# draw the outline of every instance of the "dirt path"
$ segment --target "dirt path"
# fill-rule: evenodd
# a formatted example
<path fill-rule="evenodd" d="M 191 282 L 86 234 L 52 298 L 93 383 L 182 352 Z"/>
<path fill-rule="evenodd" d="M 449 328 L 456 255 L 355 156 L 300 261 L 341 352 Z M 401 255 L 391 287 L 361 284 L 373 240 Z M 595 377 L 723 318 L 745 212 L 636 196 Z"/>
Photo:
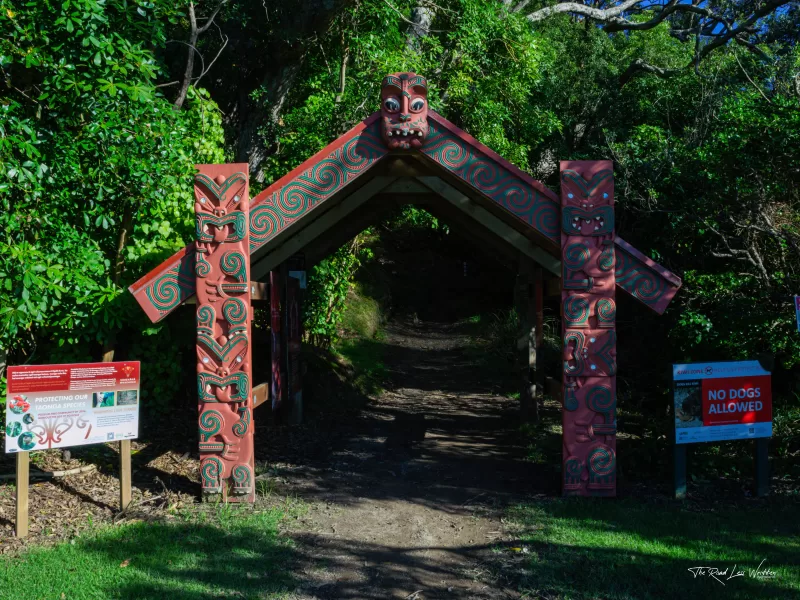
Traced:
<path fill-rule="evenodd" d="M 516 598 L 514 581 L 522 555 L 511 549 L 517 545 L 501 520 L 502 509 L 509 504 L 548 491 L 542 487 L 542 475 L 523 460 L 524 452 L 519 434 L 518 403 L 498 394 L 505 383 L 499 374 L 480 369 L 464 350 L 469 340 L 450 325 L 404 323 L 391 325 L 386 332 L 384 361 L 390 372 L 390 389 L 365 407 L 345 442 L 322 465 L 297 467 L 281 474 L 286 492 L 309 501 L 311 508 L 292 532 L 301 561 L 296 598 Z"/>

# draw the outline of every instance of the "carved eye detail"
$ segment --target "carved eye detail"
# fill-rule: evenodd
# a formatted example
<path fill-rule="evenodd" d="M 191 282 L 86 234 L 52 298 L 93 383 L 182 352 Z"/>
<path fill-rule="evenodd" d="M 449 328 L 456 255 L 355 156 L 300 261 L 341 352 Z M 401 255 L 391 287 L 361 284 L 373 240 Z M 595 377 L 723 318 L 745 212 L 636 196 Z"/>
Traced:
<path fill-rule="evenodd" d="M 397 99 L 393 98 L 389 98 L 384 101 L 384 106 L 388 112 L 396 112 L 400 110 L 400 104 Z"/>
<path fill-rule="evenodd" d="M 425 105 L 425 101 L 421 98 L 416 98 L 418 99 L 413 100 L 410 106 L 411 110 L 415 112 L 419 112 L 423 109 Z"/>

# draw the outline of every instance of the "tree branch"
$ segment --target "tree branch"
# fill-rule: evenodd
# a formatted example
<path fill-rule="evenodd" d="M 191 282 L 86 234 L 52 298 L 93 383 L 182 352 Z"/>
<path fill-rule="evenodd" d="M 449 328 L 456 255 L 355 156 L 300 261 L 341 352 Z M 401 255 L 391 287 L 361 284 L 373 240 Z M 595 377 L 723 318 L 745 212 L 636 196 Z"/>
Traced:
<path fill-rule="evenodd" d="M 682 41 L 688 41 L 690 35 L 695 37 L 695 49 L 692 61 L 678 68 L 667 68 L 651 65 L 641 59 L 636 59 L 620 78 L 622 86 L 637 73 L 644 72 L 654 74 L 660 77 L 668 77 L 692 67 L 699 76 L 699 65 L 711 52 L 733 41 L 748 48 L 763 60 L 770 61 L 770 57 L 757 47 L 764 33 L 757 21 L 795 0 L 764 0 L 742 5 L 741 9 L 732 11 L 723 7 L 704 5 L 698 0 L 687 3 L 680 0 L 669 0 L 662 6 L 653 6 L 650 0 L 622 0 L 618 4 L 605 8 L 598 8 L 594 5 L 575 2 L 563 2 L 540 8 L 525 16 L 532 23 L 539 22 L 559 14 L 569 14 L 586 17 L 587 23 L 594 20 L 606 33 L 649 30 L 663 23 L 672 15 L 692 15 L 688 28 L 685 21 L 675 22 L 670 33 Z M 625 17 L 646 12 L 653 13 L 653 17 L 643 21 L 632 21 Z M 512 14 L 522 12 L 529 5 L 529 0 L 520 0 L 511 10 Z M 800 96 L 800 77 L 796 85 Z M 510 4 L 503 0 L 506 7 Z"/>
<path fill-rule="evenodd" d="M 189 8 L 190 32 L 188 44 L 189 48 L 186 66 L 180 88 L 174 104 L 174 110 L 180 110 L 184 104 L 187 92 L 193 78 L 195 51 L 200 56 L 202 62 L 202 56 L 196 47 L 197 41 L 200 35 L 206 31 L 210 27 L 223 5 L 227 3 L 227 0 L 222 0 L 202 27 L 198 28 L 194 3 L 190 1 Z M 201 70 L 201 78 L 207 71 L 203 63 Z"/>

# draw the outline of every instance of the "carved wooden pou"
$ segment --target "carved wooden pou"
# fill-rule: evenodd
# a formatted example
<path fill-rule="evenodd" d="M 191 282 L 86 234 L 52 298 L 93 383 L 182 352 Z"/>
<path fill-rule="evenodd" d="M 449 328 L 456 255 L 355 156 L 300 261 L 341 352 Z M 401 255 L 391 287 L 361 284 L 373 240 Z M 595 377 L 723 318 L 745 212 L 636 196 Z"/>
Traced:
<path fill-rule="evenodd" d="M 616 492 L 616 370 L 614 214 L 613 168 L 611 161 L 561 161 L 561 201 L 563 369 L 563 494 L 571 495 L 613 496 Z"/>
<path fill-rule="evenodd" d="M 223 499 L 234 502 L 254 502 L 254 457 L 251 380 L 251 305 L 249 245 L 249 194 L 246 164 L 227 165 L 198 165 L 199 173 L 195 178 L 196 252 L 195 268 L 197 299 L 197 364 L 199 415 L 199 442 L 203 496 L 222 495 Z"/>

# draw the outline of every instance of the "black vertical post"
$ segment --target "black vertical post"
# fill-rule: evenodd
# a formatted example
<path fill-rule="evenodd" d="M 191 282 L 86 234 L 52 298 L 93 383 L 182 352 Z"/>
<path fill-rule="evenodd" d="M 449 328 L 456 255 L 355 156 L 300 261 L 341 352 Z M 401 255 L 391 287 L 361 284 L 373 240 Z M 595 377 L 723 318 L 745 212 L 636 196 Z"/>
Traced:
<path fill-rule="evenodd" d="M 674 473 L 674 495 L 676 499 L 685 499 L 687 492 L 687 445 L 675 443 L 673 455 Z"/>
<path fill-rule="evenodd" d="M 760 497 L 765 496 L 769 494 L 769 463 L 768 456 L 769 438 L 756 438 L 754 442 L 755 482 L 755 487 L 756 495 Z"/>
<path fill-rule="evenodd" d="M 290 393 L 289 374 L 289 334 L 288 311 L 287 294 L 288 266 L 286 260 L 279 265 L 279 276 L 281 287 L 280 295 L 281 307 L 280 360 L 281 381 L 283 382 L 281 388 L 282 420 L 286 424 L 293 410 L 292 404 L 293 400 Z"/>

